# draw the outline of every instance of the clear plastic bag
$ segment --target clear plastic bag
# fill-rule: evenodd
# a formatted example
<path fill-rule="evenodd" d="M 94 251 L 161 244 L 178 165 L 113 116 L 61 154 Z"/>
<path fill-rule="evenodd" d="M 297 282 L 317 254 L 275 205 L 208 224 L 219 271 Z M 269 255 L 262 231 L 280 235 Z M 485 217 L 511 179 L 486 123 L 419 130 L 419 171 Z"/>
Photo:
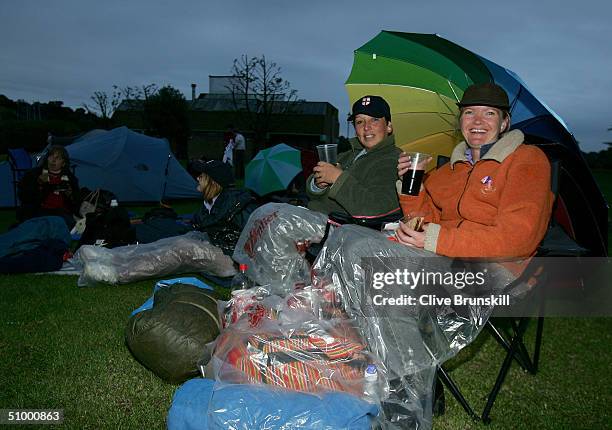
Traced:
<path fill-rule="evenodd" d="M 269 203 L 259 208 L 252 213 L 240 236 L 233 255 L 234 260 L 249 267 L 247 274 L 259 285 L 270 285 L 273 293 L 282 295 L 292 290 L 295 284 L 305 283 L 305 278 L 309 278 L 310 272 L 309 266 L 303 254 L 303 250 L 299 248 L 301 243 L 319 242 L 324 234 L 327 221 L 326 215 L 300 207 L 279 203 Z"/>
<path fill-rule="evenodd" d="M 319 292 L 307 287 L 281 298 L 275 295 L 263 297 L 262 291 L 256 288 L 240 292 L 246 297 L 234 298 L 228 303 L 219 305 L 226 311 L 236 305 L 240 311 L 232 313 L 234 318 L 217 339 L 215 351 L 211 360 L 212 374 L 217 381 L 236 384 L 265 384 L 289 390 L 316 393 L 331 391 L 340 391 L 349 393 L 376 403 L 384 397 L 387 390 L 386 371 L 379 359 L 368 351 L 352 321 L 345 314 L 337 313 L 334 318 L 326 320 L 317 319 L 311 309 L 318 307 L 320 301 Z M 364 373 L 368 365 L 375 365 L 379 372 L 376 384 L 369 384 L 367 393 Z M 231 301 L 240 300 L 238 304 Z"/>
<path fill-rule="evenodd" d="M 349 225 L 335 229 L 326 242 L 312 268 L 314 290 L 325 291 L 330 300 L 322 302 L 316 313 L 322 317 L 330 314 L 330 307 L 340 307 L 355 324 L 360 336 L 373 354 L 381 359 L 389 384 L 389 392 L 381 405 L 383 424 L 384 428 L 431 428 L 432 394 L 436 366 L 450 358 L 474 339 L 483 327 L 492 311 L 492 306 L 464 306 L 458 309 L 451 306 L 374 306 L 372 302 L 372 288 L 366 285 L 365 258 L 390 272 L 408 267 L 412 272 L 429 271 L 452 272 L 455 261 L 417 248 L 409 247 L 388 240 L 383 234 L 370 229 Z M 512 280 L 507 271 L 489 267 L 490 276 L 494 277 L 500 288 Z M 418 295 L 424 291 L 417 289 L 402 291 L 408 295 Z"/>
<path fill-rule="evenodd" d="M 183 235 L 162 239 L 152 243 L 131 245 L 109 249 L 100 246 L 84 245 L 77 250 L 73 259 L 82 270 L 78 282 L 78 286 L 88 286 L 99 282 L 111 284 L 122 284 L 149 278 L 192 272 L 204 272 L 216 276 L 224 277 L 233 276 L 236 272 L 232 260 L 218 248 L 209 243 L 205 234 L 193 231 Z"/>

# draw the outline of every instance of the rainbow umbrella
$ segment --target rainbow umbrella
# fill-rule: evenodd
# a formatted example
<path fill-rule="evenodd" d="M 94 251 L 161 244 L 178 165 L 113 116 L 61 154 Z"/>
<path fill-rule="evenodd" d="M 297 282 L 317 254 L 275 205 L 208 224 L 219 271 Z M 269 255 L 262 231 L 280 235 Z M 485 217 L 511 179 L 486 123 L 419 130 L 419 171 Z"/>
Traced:
<path fill-rule="evenodd" d="M 281 143 L 269 148 L 259 151 L 255 157 L 247 164 L 245 172 L 245 186 L 261 196 L 272 192 L 286 189 L 289 184 L 302 169 L 301 162 L 301 155 L 300 151 L 285 144 Z"/>
<path fill-rule="evenodd" d="M 412 150 L 426 149 L 434 146 L 437 153 L 447 155 L 461 138 L 456 121 L 458 111 L 456 104 L 467 87 L 473 83 L 494 82 L 503 87 L 510 96 L 513 127 L 552 141 L 562 141 L 573 149 L 577 148 L 576 142 L 561 118 L 533 94 L 516 74 L 438 35 L 381 31 L 377 36 L 355 51 L 353 67 L 346 84 L 351 103 L 367 93 L 382 95 L 391 106 L 396 139 L 400 147 Z"/>
<path fill-rule="evenodd" d="M 437 35 L 383 31 L 355 51 L 352 70 L 345 84 L 351 103 L 367 94 L 381 95 L 390 103 L 396 143 L 404 150 L 427 152 L 439 157 L 448 157 L 461 137 L 457 122 L 458 109 L 456 104 L 467 87 L 473 83 L 494 82 L 506 90 L 510 98 L 512 122 L 511 128 L 523 130 L 529 142 L 538 145 L 552 158 L 562 161 L 560 206 L 566 206 L 567 229 L 578 242 L 600 255 L 607 251 L 607 205 L 580 152 L 577 142 L 562 119 L 550 108 L 533 94 L 515 73 L 483 57 Z"/>

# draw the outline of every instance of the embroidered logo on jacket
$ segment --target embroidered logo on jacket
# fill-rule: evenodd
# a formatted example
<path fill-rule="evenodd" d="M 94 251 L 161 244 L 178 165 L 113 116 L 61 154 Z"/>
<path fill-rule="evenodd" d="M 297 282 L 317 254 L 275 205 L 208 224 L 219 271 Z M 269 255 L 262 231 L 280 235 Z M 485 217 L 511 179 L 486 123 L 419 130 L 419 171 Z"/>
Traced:
<path fill-rule="evenodd" d="M 493 183 L 493 179 L 492 177 L 487 175 L 483 177 L 480 181 L 483 185 L 482 189 L 481 187 L 481 192 L 486 195 L 491 193 L 495 191 L 495 188 Z"/>

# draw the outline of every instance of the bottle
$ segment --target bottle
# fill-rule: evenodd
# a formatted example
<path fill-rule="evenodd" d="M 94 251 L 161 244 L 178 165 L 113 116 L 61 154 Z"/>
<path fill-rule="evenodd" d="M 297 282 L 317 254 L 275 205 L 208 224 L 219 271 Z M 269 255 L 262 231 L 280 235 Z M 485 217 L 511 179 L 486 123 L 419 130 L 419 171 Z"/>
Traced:
<path fill-rule="evenodd" d="M 369 364 L 366 368 L 364 372 L 364 393 L 367 401 L 374 403 L 379 403 L 378 376 L 378 372 L 376 364 Z"/>
<path fill-rule="evenodd" d="M 224 328 L 236 322 L 244 312 L 246 308 L 251 302 L 249 295 L 250 293 L 244 291 L 254 287 L 254 282 L 245 274 L 249 267 L 245 264 L 239 264 L 239 271 L 232 279 L 230 285 L 231 298 L 227 303 L 224 311 L 224 315 L 222 323 Z"/>
<path fill-rule="evenodd" d="M 254 282 L 248 277 L 246 273 L 249 267 L 245 264 L 239 264 L 239 271 L 232 279 L 230 285 L 230 289 L 233 296 L 235 291 L 245 290 L 254 287 Z"/>

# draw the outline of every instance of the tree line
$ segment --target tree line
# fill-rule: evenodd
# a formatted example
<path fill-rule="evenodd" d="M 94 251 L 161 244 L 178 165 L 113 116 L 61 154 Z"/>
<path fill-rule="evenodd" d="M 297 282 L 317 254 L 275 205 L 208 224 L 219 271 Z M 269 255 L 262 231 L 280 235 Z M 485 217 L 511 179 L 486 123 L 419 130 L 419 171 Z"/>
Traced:
<path fill-rule="evenodd" d="M 134 117 L 147 135 L 168 138 L 177 157 L 186 159 L 188 140 L 191 134 L 189 104 L 181 92 L 171 86 L 158 87 L 155 83 L 138 86 L 113 86 L 111 91 L 98 90 L 91 95 L 86 103 L 75 109 L 63 106 L 61 101 L 27 103 L 23 100 L 13 101 L 0 94 L 0 153 L 6 153 L 6 148 L 23 147 L 32 152 L 40 151 L 47 144 L 47 132 L 57 136 L 75 136 L 96 128 L 107 129 L 124 125 L 115 113 L 124 110 Z M 244 55 L 234 60 L 231 70 L 230 84 L 227 88 L 232 100 L 233 110 L 243 118 L 256 150 L 266 147 L 273 114 L 292 112 L 301 102 L 297 97 L 297 92 L 282 75 L 281 67 L 274 62 L 268 61 L 264 55 L 252 57 Z"/>
<path fill-rule="evenodd" d="M 135 111 L 141 115 L 146 134 L 154 136 L 168 138 L 178 158 L 187 158 L 187 142 L 190 135 L 190 127 L 187 102 L 180 91 L 170 86 L 158 88 L 154 83 L 140 87 L 123 87 L 115 86 L 110 96 L 105 91 L 97 91 L 90 97 L 90 101 L 75 109 L 64 106 L 62 101 L 39 102 L 29 103 L 22 100 L 14 101 L 0 94 L 0 154 L 5 154 L 8 148 L 22 147 L 31 152 L 38 152 L 47 145 L 48 132 L 54 136 L 75 137 L 96 128 L 107 129 L 125 125 L 113 117 L 113 113 L 123 104 L 123 108 L 129 109 L 137 105 L 141 108 Z"/>

